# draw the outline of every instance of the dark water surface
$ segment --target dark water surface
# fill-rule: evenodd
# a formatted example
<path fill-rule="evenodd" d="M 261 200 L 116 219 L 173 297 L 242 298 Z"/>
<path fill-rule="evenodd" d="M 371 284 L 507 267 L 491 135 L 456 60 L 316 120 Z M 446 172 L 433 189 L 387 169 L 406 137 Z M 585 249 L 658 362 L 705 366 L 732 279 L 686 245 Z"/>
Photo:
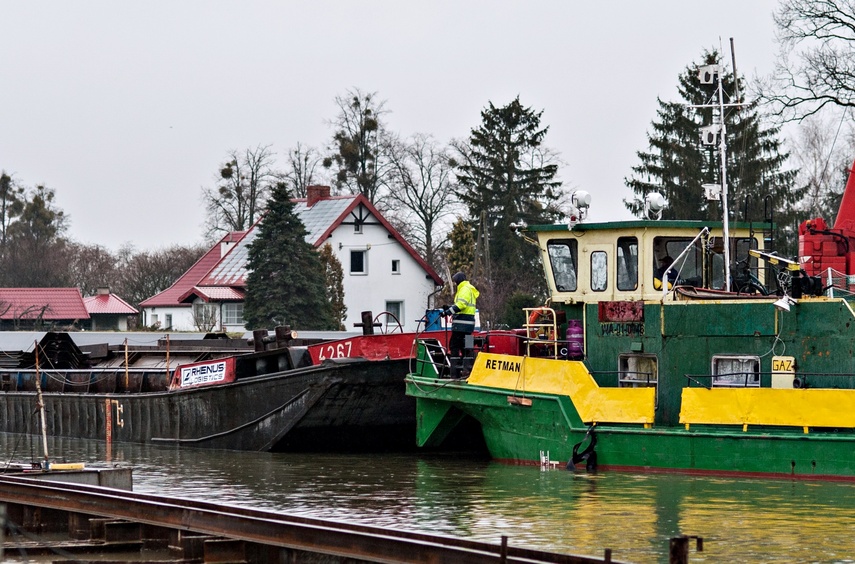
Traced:
<path fill-rule="evenodd" d="M 502 465 L 471 455 L 435 454 L 310 454 L 233 452 L 138 445 L 108 445 L 98 441 L 58 439 L 49 441 L 52 461 L 110 462 L 133 466 L 135 491 L 258 508 L 298 515 L 472 539 L 499 544 L 501 534 L 509 536 L 509 545 L 601 557 L 605 548 L 612 548 L 614 559 L 633 562 L 667 562 L 668 539 L 679 534 L 703 536 L 704 552 L 690 552 L 690 562 L 855 562 L 855 484 L 753 479 L 720 479 L 671 475 L 606 472 L 592 475 L 556 469 Z M 34 437 L 0 434 L 0 450 L 5 460 L 27 461 L 41 458 L 41 443 Z"/>

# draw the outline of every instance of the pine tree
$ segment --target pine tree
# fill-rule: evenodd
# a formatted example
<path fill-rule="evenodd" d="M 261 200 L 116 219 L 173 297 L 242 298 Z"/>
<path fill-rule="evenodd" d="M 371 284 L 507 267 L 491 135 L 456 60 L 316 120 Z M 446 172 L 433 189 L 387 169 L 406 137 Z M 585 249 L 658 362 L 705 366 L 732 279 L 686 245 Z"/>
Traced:
<path fill-rule="evenodd" d="M 323 266 L 317 252 L 305 239 L 307 231 L 294 210 L 294 205 L 287 187 L 284 183 L 278 183 L 273 189 L 266 213 L 258 228 L 258 234 L 248 249 L 248 272 L 244 316 L 249 329 L 273 328 L 277 325 L 288 324 L 295 328 L 323 330 L 335 330 L 340 326 L 334 318 L 330 301 L 326 296 L 327 285 Z"/>
<path fill-rule="evenodd" d="M 668 202 L 663 219 L 722 220 L 721 202 L 706 200 L 702 184 L 721 184 L 719 146 L 702 145 L 699 128 L 713 124 L 713 108 L 693 108 L 688 106 L 716 103 L 717 84 L 705 85 L 699 83 L 695 65 L 686 68 L 679 78 L 678 90 L 682 102 L 659 102 L 658 119 L 652 123 L 652 133 L 648 134 L 649 150 L 637 152 L 641 164 L 634 167 L 632 177 L 624 180 L 635 196 L 623 203 L 636 216 L 642 216 L 644 196 L 651 192 L 661 192 Z M 788 156 L 778 138 L 779 127 L 763 127 L 755 104 L 744 104 L 736 108 L 725 108 L 727 160 L 726 168 L 728 195 L 729 220 L 756 221 L 767 219 L 769 215 L 779 224 L 787 224 L 793 205 L 801 196 L 794 186 L 795 173 L 781 170 Z M 719 53 L 704 52 L 702 65 L 721 64 Z M 735 93 L 736 87 L 732 75 L 723 76 L 724 93 Z M 743 79 L 739 79 L 740 92 L 744 92 Z"/>

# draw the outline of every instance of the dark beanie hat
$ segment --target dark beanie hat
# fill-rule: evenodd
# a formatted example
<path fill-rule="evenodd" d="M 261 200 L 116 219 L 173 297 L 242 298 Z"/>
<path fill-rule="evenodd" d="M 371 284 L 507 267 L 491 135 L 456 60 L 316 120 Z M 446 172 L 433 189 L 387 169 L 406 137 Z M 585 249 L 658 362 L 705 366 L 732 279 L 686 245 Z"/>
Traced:
<path fill-rule="evenodd" d="M 460 284 L 462 281 L 466 280 L 466 275 L 462 272 L 456 272 L 452 277 L 452 281 L 456 284 Z"/>

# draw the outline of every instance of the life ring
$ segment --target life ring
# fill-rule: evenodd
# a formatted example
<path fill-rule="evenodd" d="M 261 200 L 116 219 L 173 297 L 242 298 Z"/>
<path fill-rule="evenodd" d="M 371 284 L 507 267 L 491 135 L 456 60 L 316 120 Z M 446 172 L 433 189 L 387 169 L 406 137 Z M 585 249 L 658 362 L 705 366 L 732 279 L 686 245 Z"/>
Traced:
<path fill-rule="evenodd" d="M 553 317 L 553 313 L 551 309 L 543 307 L 532 310 L 528 320 L 528 338 L 531 339 L 545 338 L 550 341 L 555 340 Z M 550 327 L 544 327 L 543 323 L 551 323 Z"/>

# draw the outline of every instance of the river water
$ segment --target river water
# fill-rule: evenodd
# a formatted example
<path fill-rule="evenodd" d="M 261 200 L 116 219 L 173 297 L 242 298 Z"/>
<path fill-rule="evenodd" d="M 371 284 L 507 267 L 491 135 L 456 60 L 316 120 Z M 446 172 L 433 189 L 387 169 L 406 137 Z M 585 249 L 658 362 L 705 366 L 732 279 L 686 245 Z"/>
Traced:
<path fill-rule="evenodd" d="M 667 562 L 668 539 L 681 534 L 702 536 L 704 552 L 690 551 L 690 562 L 855 562 L 855 484 L 781 480 L 729 479 L 657 474 L 605 472 L 591 474 L 494 463 L 479 455 L 454 453 L 347 454 L 230 452 L 143 445 L 108 445 L 99 441 L 56 439 L 49 442 L 50 459 L 134 466 L 134 491 L 258 508 L 291 514 L 472 539 L 498 544 L 505 534 L 510 545 L 566 553 L 602 556 L 605 548 L 612 548 L 614 560 L 634 562 Z M 41 458 L 41 445 L 36 437 L 0 434 L 0 450 L 5 460 L 27 461 Z"/>

